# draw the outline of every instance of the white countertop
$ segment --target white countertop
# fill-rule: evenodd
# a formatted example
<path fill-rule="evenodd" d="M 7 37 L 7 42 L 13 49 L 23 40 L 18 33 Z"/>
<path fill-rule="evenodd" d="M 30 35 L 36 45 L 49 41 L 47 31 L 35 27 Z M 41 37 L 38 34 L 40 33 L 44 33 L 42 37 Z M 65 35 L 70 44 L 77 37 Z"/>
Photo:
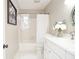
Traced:
<path fill-rule="evenodd" d="M 53 42 L 67 51 L 73 54 L 74 56 L 75 52 L 75 44 L 74 40 L 71 40 L 69 36 L 66 35 L 65 37 L 57 37 L 50 34 L 46 34 L 45 37 L 47 39 Z"/>

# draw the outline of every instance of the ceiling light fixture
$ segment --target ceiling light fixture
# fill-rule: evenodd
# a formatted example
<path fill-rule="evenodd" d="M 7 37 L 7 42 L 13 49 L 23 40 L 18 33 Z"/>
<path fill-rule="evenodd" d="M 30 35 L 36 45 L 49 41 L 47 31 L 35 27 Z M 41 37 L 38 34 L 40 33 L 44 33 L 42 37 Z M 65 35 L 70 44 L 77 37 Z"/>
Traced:
<path fill-rule="evenodd" d="M 35 3 L 40 3 L 40 0 L 34 0 Z"/>

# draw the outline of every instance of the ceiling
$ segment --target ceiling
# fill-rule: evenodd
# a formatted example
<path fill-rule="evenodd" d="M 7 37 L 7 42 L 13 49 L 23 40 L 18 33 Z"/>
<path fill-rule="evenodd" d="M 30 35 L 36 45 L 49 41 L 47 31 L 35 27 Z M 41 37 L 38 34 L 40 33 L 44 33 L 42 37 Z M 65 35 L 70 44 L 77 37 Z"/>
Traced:
<path fill-rule="evenodd" d="M 35 3 L 34 0 L 17 0 L 17 5 L 18 3 L 19 9 L 23 10 L 21 9 L 25 10 L 23 9 L 34 10 L 41 10 L 45 8 L 49 3 L 51 0 L 40 0 L 40 2 Z"/>

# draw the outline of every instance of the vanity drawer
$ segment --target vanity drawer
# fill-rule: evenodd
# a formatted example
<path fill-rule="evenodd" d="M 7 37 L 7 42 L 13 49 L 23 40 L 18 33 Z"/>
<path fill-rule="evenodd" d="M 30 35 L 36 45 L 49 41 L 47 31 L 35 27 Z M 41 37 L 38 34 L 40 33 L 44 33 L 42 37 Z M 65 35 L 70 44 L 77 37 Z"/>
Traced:
<path fill-rule="evenodd" d="M 48 40 L 45 40 L 45 45 L 48 49 L 49 48 L 57 54 L 61 59 L 65 59 L 65 54 L 66 54 L 65 50 L 60 47 L 54 43 Z M 45 49 L 46 49 L 46 48 L 45 47 Z"/>

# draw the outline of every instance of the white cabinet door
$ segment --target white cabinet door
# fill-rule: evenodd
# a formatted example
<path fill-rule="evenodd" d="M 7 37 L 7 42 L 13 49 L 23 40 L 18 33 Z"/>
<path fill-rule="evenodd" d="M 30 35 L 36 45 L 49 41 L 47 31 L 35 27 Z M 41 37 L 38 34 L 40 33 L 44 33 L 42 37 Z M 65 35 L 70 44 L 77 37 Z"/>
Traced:
<path fill-rule="evenodd" d="M 65 54 L 66 54 L 65 50 L 60 47 L 54 43 L 48 40 L 43 41 L 45 42 L 45 46 L 49 48 L 57 54 L 60 58 L 61 59 L 65 59 Z"/>
<path fill-rule="evenodd" d="M 49 52 L 48 56 L 49 54 L 48 59 L 61 59 L 59 56 L 52 51 L 49 51 Z"/>
<path fill-rule="evenodd" d="M 45 51 L 44 57 L 45 55 L 44 59 L 61 59 L 60 56 L 59 56 L 55 53 L 54 52 L 54 51 L 48 48 L 46 48 Z"/>
<path fill-rule="evenodd" d="M 66 52 L 66 59 L 75 59 L 75 56 L 68 52 Z"/>

